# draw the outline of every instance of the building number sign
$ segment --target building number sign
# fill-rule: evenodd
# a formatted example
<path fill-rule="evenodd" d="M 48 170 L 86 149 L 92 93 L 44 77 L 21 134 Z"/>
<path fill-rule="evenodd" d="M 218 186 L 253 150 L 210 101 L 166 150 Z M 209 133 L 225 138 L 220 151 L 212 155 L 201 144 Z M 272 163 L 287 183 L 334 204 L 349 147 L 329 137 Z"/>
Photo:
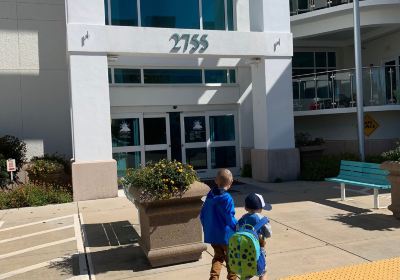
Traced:
<path fill-rule="evenodd" d="M 173 41 L 174 45 L 170 51 L 172 53 L 180 53 L 178 52 L 185 53 L 189 52 L 188 53 L 192 54 L 196 52 L 200 53 L 204 53 L 207 49 L 209 46 L 208 40 L 207 39 L 208 35 L 206 34 L 200 36 L 200 34 L 181 34 L 175 33 L 170 37 L 170 41 Z"/>

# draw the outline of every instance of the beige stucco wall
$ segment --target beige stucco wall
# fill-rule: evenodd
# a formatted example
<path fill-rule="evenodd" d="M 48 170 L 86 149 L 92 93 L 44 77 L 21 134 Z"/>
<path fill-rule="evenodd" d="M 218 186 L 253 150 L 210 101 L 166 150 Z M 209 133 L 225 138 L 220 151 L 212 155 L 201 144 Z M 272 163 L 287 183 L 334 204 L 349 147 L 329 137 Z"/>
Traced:
<path fill-rule="evenodd" d="M 39 155 L 43 153 L 52 153 L 57 152 L 71 156 L 71 139 L 69 109 L 69 96 L 66 54 L 65 9 L 63 0 L 33 0 L 29 1 L 13 0 L 0 1 L 0 135 L 11 134 L 26 140 L 28 147 L 29 155 Z"/>

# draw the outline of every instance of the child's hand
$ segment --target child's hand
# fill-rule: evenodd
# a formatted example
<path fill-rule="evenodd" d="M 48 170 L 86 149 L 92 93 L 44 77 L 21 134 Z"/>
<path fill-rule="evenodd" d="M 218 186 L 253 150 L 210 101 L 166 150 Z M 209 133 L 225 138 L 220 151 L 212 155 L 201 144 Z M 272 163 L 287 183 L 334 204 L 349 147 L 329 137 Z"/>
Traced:
<path fill-rule="evenodd" d="M 259 242 L 261 247 L 265 247 L 266 243 L 266 241 L 260 233 L 259 238 Z"/>

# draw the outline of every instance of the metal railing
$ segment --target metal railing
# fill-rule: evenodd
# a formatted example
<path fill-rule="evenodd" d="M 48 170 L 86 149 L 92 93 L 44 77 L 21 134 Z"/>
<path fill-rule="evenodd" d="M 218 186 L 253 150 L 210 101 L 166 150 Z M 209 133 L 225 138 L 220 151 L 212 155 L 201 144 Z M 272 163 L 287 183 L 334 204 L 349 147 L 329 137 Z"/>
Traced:
<path fill-rule="evenodd" d="M 290 2 L 290 7 L 291 15 L 295 15 L 321 9 L 327 8 L 344 4 L 352 3 L 354 1 L 350 0 L 289 0 Z"/>
<path fill-rule="evenodd" d="M 344 69 L 340 70 L 330 71 L 310 74 L 293 76 L 293 103 L 295 111 L 302 111 L 319 110 L 356 107 L 355 69 Z M 368 67 L 363 68 L 363 86 L 364 106 L 400 105 L 400 79 L 399 75 L 400 69 L 400 65 L 392 65 L 388 66 Z"/>

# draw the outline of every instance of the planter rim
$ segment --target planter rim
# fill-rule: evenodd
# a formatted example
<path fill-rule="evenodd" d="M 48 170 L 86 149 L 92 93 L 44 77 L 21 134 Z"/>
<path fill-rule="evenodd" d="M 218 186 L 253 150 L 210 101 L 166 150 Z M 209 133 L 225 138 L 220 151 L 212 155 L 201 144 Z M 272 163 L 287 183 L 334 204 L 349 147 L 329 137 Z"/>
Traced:
<path fill-rule="evenodd" d="M 139 199 L 139 194 L 138 190 L 132 187 L 129 188 L 129 192 L 134 201 L 131 202 L 136 203 L 143 205 L 158 204 L 163 203 L 167 203 L 169 204 L 178 200 L 183 200 L 181 199 L 188 200 L 197 199 L 204 196 L 209 192 L 210 188 L 205 184 L 201 182 L 197 181 L 195 181 L 195 182 L 191 184 L 188 190 L 180 197 L 171 197 L 173 198 L 159 200 L 145 201 Z"/>

